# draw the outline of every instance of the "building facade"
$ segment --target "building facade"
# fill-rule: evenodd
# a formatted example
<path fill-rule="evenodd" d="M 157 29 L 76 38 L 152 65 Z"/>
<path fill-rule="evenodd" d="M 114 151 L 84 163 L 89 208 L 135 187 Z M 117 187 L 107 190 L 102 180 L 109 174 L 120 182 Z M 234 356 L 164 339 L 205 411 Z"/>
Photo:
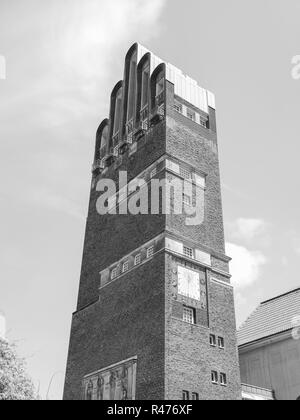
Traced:
<path fill-rule="evenodd" d="M 229 259 L 225 254 L 225 249 L 214 95 L 201 87 L 175 67 L 161 60 L 139 44 L 134 44 L 125 58 L 124 78 L 112 90 L 109 119 L 102 121 L 97 133 L 94 163 L 77 309 L 73 316 L 64 395 L 64 400 L 157 400 L 204 399 L 237 400 L 241 398 L 241 389 L 237 345 L 233 289 L 230 283 Z M 148 197 L 147 206 L 140 212 L 128 211 L 129 203 L 120 184 L 120 176 L 125 174 L 128 186 L 132 180 L 144 186 L 129 197 L 135 208 Z M 106 179 L 113 180 L 119 187 L 106 202 L 110 214 L 100 214 L 101 193 L 100 183 Z M 159 203 L 153 204 L 155 180 L 161 185 Z M 168 195 L 164 186 L 170 183 L 177 187 Z M 166 204 L 166 196 L 170 198 L 168 212 Z M 182 211 L 177 211 L 182 202 Z"/>
<path fill-rule="evenodd" d="M 238 333 L 239 351 L 242 381 L 255 387 L 266 388 L 272 390 L 277 400 L 300 400 L 300 289 L 296 289 L 288 293 L 270 300 L 262 303 L 248 319 L 240 329 Z"/>

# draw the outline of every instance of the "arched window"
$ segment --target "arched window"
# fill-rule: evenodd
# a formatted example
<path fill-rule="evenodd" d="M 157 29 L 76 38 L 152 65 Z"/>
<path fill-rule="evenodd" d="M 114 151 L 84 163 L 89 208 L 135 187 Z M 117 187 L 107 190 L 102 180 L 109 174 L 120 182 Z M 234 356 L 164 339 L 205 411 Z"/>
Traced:
<path fill-rule="evenodd" d="M 125 95 L 124 114 L 122 130 L 125 128 L 125 134 L 127 142 L 131 143 L 133 140 L 133 134 L 135 127 L 137 107 L 137 72 L 138 50 L 138 44 L 134 44 L 130 49 L 127 54 L 125 61 L 125 74 L 124 78 L 125 82 Z M 124 134 L 124 132 L 121 133 Z"/>
<path fill-rule="evenodd" d="M 120 127 L 120 122 L 122 107 L 122 90 L 123 92 L 122 86 L 118 91 L 116 95 L 115 102 L 114 122 L 113 129 L 113 136 L 114 136 L 119 133 Z"/>
<path fill-rule="evenodd" d="M 110 144 L 108 145 L 113 148 L 115 155 L 118 155 L 119 145 L 121 141 L 121 135 L 120 130 L 122 126 L 122 121 L 121 123 L 123 111 L 123 81 L 120 81 L 115 87 L 112 92 L 111 97 L 110 121 L 111 122 L 110 127 L 109 140 Z M 110 142 L 110 138 L 112 141 Z"/>
<path fill-rule="evenodd" d="M 108 143 L 108 125 L 106 125 L 103 130 L 102 132 L 100 144 L 100 159 L 104 158 L 105 154 L 106 155 Z"/>
<path fill-rule="evenodd" d="M 159 105 L 164 102 L 165 81 L 165 75 L 164 71 L 161 71 L 158 75 L 156 79 L 156 88 L 155 86 L 156 92 L 156 104 Z"/>
<path fill-rule="evenodd" d="M 147 130 L 149 126 L 149 116 L 150 82 L 150 63 L 151 57 L 150 53 L 146 53 L 141 60 L 138 66 L 137 77 L 138 90 L 137 101 L 137 120 L 139 123 L 139 128 L 144 129 L 142 130 Z"/>
<path fill-rule="evenodd" d="M 105 165 L 104 163 L 104 159 L 107 154 L 108 149 L 109 131 L 109 120 L 105 119 L 100 125 L 97 131 L 96 138 L 95 152 L 94 159 L 93 171 L 99 171 L 100 169 L 104 169 Z"/>
<path fill-rule="evenodd" d="M 151 80 L 151 102 L 152 110 L 155 110 L 156 113 L 162 116 L 166 115 L 165 114 L 165 91 L 166 79 L 165 75 L 166 73 L 166 69 L 165 64 L 160 64 L 153 73 Z"/>
<path fill-rule="evenodd" d="M 143 66 L 142 71 L 141 90 L 141 109 L 143 110 L 144 107 L 148 105 L 149 88 L 150 68 L 150 63 L 148 60 Z"/>
<path fill-rule="evenodd" d="M 129 73 L 128 88 L 128 92 L 127 113 L 127 117 L 126 121 L 127 123 L 131 121 L 134 117 L 135 108 L 136 90 L 136 83 L 137 61 L 137 51 L 135 51 L 135 52 L 132 56 L 130 62 Z"/>

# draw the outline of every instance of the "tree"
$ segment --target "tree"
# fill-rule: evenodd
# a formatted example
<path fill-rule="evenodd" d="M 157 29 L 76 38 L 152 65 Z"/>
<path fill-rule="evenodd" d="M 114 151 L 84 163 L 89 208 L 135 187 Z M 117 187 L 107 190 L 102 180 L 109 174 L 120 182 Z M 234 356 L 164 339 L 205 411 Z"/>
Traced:
<path fill-rule="evenodd" d="M 37 400 L 37 398 L 33 384 L 26 372 L 26 365 L 24 360 L 19 358 L 16 353 L 15 347 L 6 341 L 1 339 L 0 340 L 0 400 Z"/>

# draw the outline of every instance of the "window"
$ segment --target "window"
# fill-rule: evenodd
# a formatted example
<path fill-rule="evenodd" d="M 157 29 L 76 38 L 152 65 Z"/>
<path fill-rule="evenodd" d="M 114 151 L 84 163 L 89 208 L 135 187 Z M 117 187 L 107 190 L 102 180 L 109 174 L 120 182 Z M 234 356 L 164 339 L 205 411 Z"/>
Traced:
<path fill-rule="evenodd" d="M 182 113 L 183 111 L 183 109 L 182 104 L 181 104 L 177 101 L 175 101 L 174 106 L 174 108 L 177 112 Z"/>
<path fill-rule="evenodd" d="M 142 86 L 141 103 L 141 107 L 142 109 L 147 105 L 148 101 L 149 87 L 150 67 L 149 62 L 148 62 L 143 66 L 142 75 Z"/>
<path fill-rule="evenodd" d="M 157 168 L 154 168 L 151 172 L 150 177 L 151 179 L 155 177 L 157 173 Z"/>
<path fill-rule="evenodd" d="M 116 96 L 115 106 L 114 123 L 113 131 L 113 135 L 117 134 L 119 131 L 120 125 L 120 121 L 122 106 L 122 93 L 123 89 L 121 88 L 120 88 Z"/>
<path fill-rule="evenodd" d="M 192 400 L 199 400 L 199 394 L 197 393 L 192 393 Z"/>
<path fill-rule="evenodd" d="M 117 268 L 114 268 L 111 273 L 111 279 L 113 280 L 118 276 L 118 272 Z"/>
<path fill-rule="evenodd" d="M 187 117 L 193 121 L 197 120 L 196 119 L 196 113 L 190 109 L 187 109 Z"/>
<path fill-rule="evenodd" d="M 105 156 L 106 152 L 107 145 L 108 143 L 108 125 L 106 125 L 106 126 L 103 130 L 101 137 L 100 152 L 100 158 L 103 158 Z"/>
<path fill-rule="evenodd" d="M 207 128 L 207 120 L 204 116 L 203 118 L 200 114 L 200 125 L 204 127 L 205 128 Z"/>
<path fill-rule="evenodd" d="M 158 98 L 164 92 L 165 80 L 164 76 L 164 72 L 161 72 L 158 76 L 156 80 L 156 97 Z"/>
<path fill-rule="evenodd" d="M 154 246 L 152 246 L 148 248 L 147 251 L 147 257 L 148 259 L 152 257 L 154 254 Z"/>
<path fill-rule="evenodd" d="M 225 347 L 225 341 L 223 337 L 218 337 L 218 345 L 220 349 L 224 349 Z"/>
<path fill-rule="evenodd" d="M 185 400 L 189 400 L 189 392 L 187 391 L 183 391 L 182 397 L 184 397 L 181 399 Z"/>
<path fill-rule="evenodd" d="M 124 273 L 128 271 L 129 269 L 129 262 L 127 261 L 123 263 L 122 269 L 122 273 Z"/>
<path fill-rule="evenodd" d="M 187 179 L 191 179 L 191 172 L 188 170 L 184 168 L 180 168 L 180 176 L 183 178 Z"/>
<path fill-rule="evenodd" d="M 129 77 L 128 92 L 127 114 L 127 122 L 134 118 L 134 113 L 135 107 L 136 85 L 137 61 L 137 53 L 135 52 L 132 57 L 130 63 Z"/>
<path fill-rule="evenodd" d="M 227 386 L 227 375 L 224 373 L 220 373 L 220 384 L 223 386 Z"/>
<path fill-rule="evenodd" d="M 184 245 L 183 251 L 184 255 L 190 258 L 193 258 L 194 256 L 194 252 L 192 248 L 186 247 Z"/>
<path fill-rule="evenodd" d="M 134 261 L 135 266 L 139 265 L 141 262 L 141 254 L 139 254 L 135 256 L 135 263 Z"/>
<path fill-rule="evenodd" d="M 188 195 L 187 194 L 183 194 L 183 204 L 188 205 L 186 206 L 191 206 L 192 202 L 192 198 Z"/>
<path fill-rule="evenodd" d="M 213 371 L 211 373 L 211 379 L 213 384 L 218 384 L 218 373 L 219 372 Z"/>
<path fill-rule="evenodd" d="M 195 310 L 193 308 L 185 307 L 184 306 L 183 313 L 183 321 L 188 323 L 191 324 L 195 324 Z"/>
<path fill-rule="evenodd" d="M 210 344 L 212 347 L 216 347 L 216 336 L 212 334 L 210 336 Z"/>

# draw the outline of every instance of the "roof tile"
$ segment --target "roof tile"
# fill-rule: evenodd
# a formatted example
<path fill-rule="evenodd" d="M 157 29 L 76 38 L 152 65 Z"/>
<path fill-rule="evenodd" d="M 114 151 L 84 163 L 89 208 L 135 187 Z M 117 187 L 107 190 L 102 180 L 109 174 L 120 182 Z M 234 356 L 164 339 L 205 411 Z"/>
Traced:
<path fill-rule="evenodd" d="M 239 346 L 253 342 L 283 332 L 293 329 L 293 321 L 295 317 L 300 317 L 300 288 L 260 304 L 258 308 L 254 311 L 246 321 L 240 328 L 238 332 L 238 344 Z"/>

